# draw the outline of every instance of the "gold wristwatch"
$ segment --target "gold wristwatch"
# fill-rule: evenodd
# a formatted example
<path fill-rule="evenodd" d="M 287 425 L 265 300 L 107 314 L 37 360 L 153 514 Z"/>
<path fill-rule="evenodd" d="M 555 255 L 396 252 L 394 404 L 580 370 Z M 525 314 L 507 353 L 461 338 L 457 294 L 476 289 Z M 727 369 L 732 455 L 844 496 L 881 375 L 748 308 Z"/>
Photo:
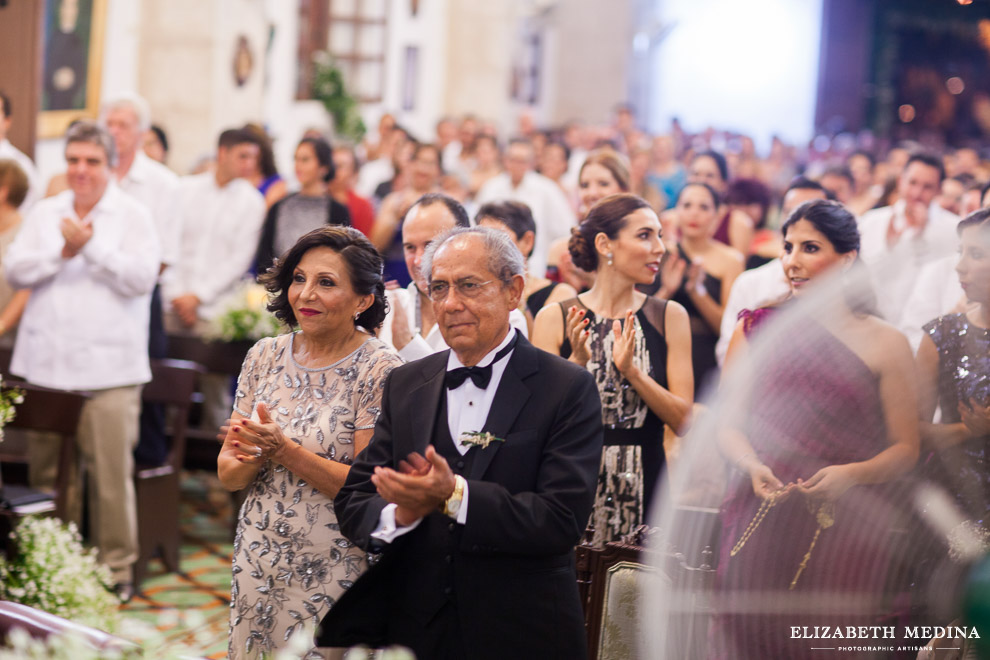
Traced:
<path fill-rule="evenodd" d="M 466 481 L 461 475 L 455 475 L 455 486 L 452 494 L 443 504 L 441 510 L 445 515 L 456 519 L 462 503 Z"/>

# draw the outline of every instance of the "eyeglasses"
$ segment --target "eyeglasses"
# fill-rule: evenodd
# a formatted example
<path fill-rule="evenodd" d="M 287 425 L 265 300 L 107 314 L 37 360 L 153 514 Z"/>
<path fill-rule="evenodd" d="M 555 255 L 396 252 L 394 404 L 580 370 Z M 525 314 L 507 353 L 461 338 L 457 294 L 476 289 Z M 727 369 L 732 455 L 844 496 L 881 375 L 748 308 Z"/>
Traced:
<path fill-rule="evenodd" d="M 462 298 L 475 298 L 481 294 L 483 287 L 497 280 L 492 279 L 484 282 L 479 282 L 472 280 L 461 280 L 454 283 L 453 286 L 457 292 L 458 296 Z M 428 288 L 428 294 L 432 301 L 439 303 L 445 300 L 451 288 L 451 284 L 445 281 L 434 281 L 429 283 Z"/>

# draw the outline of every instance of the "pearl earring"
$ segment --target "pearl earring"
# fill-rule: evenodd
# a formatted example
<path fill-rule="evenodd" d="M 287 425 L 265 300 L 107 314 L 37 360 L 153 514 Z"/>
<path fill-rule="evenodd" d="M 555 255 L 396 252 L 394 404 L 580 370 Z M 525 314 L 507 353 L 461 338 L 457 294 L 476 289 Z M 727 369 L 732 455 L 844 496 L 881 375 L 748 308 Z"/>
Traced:
<path fill-rule="evenodd" d="M 360 315 L 360 312 L 355 312 L 354 319 L 356 321 L 357 321 Z"/>
<path fill-rule="evenodd" d="M 613 264 L 613 253 L 609 252 L 607 256 L 608 257 L 608 261 L 607 262 L 608 266 L 612 266 Z"/>

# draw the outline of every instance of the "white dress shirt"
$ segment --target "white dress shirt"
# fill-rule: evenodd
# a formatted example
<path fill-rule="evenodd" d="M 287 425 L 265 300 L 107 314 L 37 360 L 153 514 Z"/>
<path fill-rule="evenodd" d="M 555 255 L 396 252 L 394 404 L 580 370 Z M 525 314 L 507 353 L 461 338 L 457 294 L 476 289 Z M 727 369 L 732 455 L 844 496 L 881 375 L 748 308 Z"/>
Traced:
<path fill-rule="evenodd" d="M 861 216 L 859 223 L 861 238 L 860 256 L 870 273 L 880 312 L 883 318 L 903 332 L 907 331 L 904 322 L 907 303 L 922 268 L 927 264 L 955 253 L 958 243 L 956 228 L 960 218 L 934 203 L 930 206 L 928 221 L 919 231 L 907 227 L 904 220 L 905 204 L 901 201 L 892 206 L 871 210 Z M 893 244 L 888 244 L 888 231 L 892 227 L 900 232 Z"/>
<path fill-rule="evenodd" d="M 7 278 L 15 287 L 33 289 L 20 323 L 10 371 L 44 387 L 87 391 L 140 384 L 149 381 L 148 336 L 150 297 L 160 266 L 160 250 L 153 222 L 146 208 L 112 183 L 86 219 L 92 222 L 93 236 L 77 255 L 67 260 L 61 256 L 64 240 L 59 226 L 65 217 L 78 219 L 73 207 L 74 194 L 70 190 L 37 203 L 8 252 L 4 265 Z"/>
<path fill-rule="evenodd" d="M 149 211 L 157 228 L 162 256 L 162 263 L 170 266 L 177 263 L 179 256 L 180 225 L 177 215 L 177 193 L 179 185 L 179 177 L 167 167 L 148 157 L 139 149 L 130 168 L 126 174 L 118 183 L 122 190 L 144 204 Z"/>
<path fill-rule="evenodd" d="M 8 139 L 5 138 L 0 141 L 0 159 L 11 159 L 18 163 L 27 176 L 29 184 L 28 192 L 19 209 L 22 213 L 26 213 L 41 197 L 41 182 L 36 168 L 33 162 L 28 156 L 12 145 Z"/>
<path fill-rule="evenodd" d="M 575 214 L 562 190 L 555 182 L 535 172 L 530 171 L 526 173 L 518 186 L 513 187 L 509 175 L 505 173 L 497 175 L 484 184 L 478 193 L 475 200 L 479 206 L 489 202 L 511 200 L 526 203 L 532 212 L 536 227 L 536 233 L 533 251 L 529 261 L 529 273 L 536 277 L 542 277 L 546 274 L 547 259 L 550 246 L 558 239 L 569 237 L 571 228 L 576 224 Z"/>
<path fill-rule="evenodd" d="M 924 335 L 923 326 L 938 317 L 950 313 L 963 299 L 965 294 L 959 283 L 958 275 L 955 269 L 960 257 L 954 254 L 930 263 L 923 267 L 918 274 L 917 280 L 906 305 L 903 317 L 903 330 L 911 346 L 912 350 L 916 352 Z"/>
<path fill-rule="evenodd" d="M 393 165 L 391 159 L 387 158 L 380 158 L 366 163 L 360 168 L 358 174 L 358 180 L 355 186 L 355 190 L 357 194 L 369 200 L 373 198 L 376 188 L 381 184 L 393 178 L 395 174 Z"/>
<path fill-rule="evenodd" d="M 514 349 L 492 365 L 492 376 L 487 388 L 483 389 L 476 386 L 470 378 L 455 389 L 444 388 L 446 397 L 448 428 L 455 447 L 460 454 L 465 455 L 472 445 L 462 445 L 458 440 L 464 432 L 481 432 L 487 419 L 502 376 L 513 353 Z M 395 511 L 398 506 L 390 502 L 381 511 L 378 526 L 371 536 L 387 544 L 418 526 L 422 518 L 405 527 L 395 525 Z M 484 367 L 490 365 L 497 354 L 515 338 L 516 331 L 511 328 L 501 343 L 478 362 L 477 366 Z M 467 516 L 469 493 L 469 484 L 465 478 L 461 504 L 456 517 L 456 523 L 465 524 Z M 448 354 L 447 371 L 464 367 L 452 349 Z"/>
<path fill-rule="evenodd" d="M 181 226 L 180 235 L 180 258 L 175 266 L 166 270 L 163 279 L 165 304 L 180 296 L 190 293 L 195 294 L 200 302 L 198 314 L 201 319 L 209 320 L 223 311 L 224 296 L 230 293 L 250 268 L 257 249 L 265 211 L 264 197 L 245 179 L 234 179 L 221 188 L 212 172 L 180 178 L 178 192 L 178 215 Z"/>
<path fill-rule="evenodd" d="M 754 310 L 780 300 L 790 294 L 790 284 L 783 269 L 782 261 L 777 258 L 757 268 L 745 271 L 738 276 L 734 282 L 723 313 L 719 339 L 715 349 L 718 365 L 723 367 L 729 344 L 738 321 L 738 314 L 745 309 Z"/>
<path fill-rule="evenodd" d="M 439 327 L 436 323 L 425 336 L 422 335 L 420 321 L 421 317 L 420 306 L 422 300 L 414 283 L 410 283 L 406 289 L 392 290 L 386 291 L 389 309 L 378 336 L 383 342 L 395 348 L 392 335 L 393 312 L 396 305 L 402 305 L 411 326 L 412 340 L 397 353 L 407 363 L 449 348 L 439 331 Z M 517 309 L 510 312 L 509 321 L 512 327 L 520 330 L 526 337 L 528 333 L 528 328 L 524 314 Z"/>

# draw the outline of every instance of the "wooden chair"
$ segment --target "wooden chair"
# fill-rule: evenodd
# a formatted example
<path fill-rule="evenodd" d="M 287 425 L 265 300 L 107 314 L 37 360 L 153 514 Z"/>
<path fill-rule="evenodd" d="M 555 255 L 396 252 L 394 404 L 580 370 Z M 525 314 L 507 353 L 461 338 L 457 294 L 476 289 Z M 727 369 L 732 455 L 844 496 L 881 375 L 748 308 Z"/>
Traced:
<path fill-rule="evenodd" d="M 715 570 L 708 562 L 696 567 L 689 566 L 682 555 L 670 546 L 656 547 L 647 540 L 658 530 L 642 526 L 621 541 L 606 544 L 604 548 L 594 548 L 586 543 L 577 548 L 579 591 L 586 593 L 585 608 L 590 660 L 615 660 L 638 657 L 638 645 L 644 616 L 641 596 L 643 584 L 660 581 L 665 590 L 676 594 L 682 609 L 672 614 L 666 652 L 667 657 L 688 658 L 705 657 L 706 651 L 708 619 L 711 610 L 709 602 Z M 710 563 L 713 553 L 710 547 L 700 554 Z"/>
<path fill-rule="evenodd" d="M 51 433 L 60 436 L 60 447 L 56 475 L 54 501 L 54 515 L 65 521 L 68 510 L 68 491 L 76 461 L 76 435 L 83 406 L 88 398 L 84 394 L 51 389 L 27 383 L 21 382 L 15 385 L 24 392 L 24 401 L 16 407 L 15 418 L 7 424 L 6 428 Z M 0 462 L 27 463 L 27 446 L 23 445 L 19 453 L 12 444 L 2 443 L 0 447 Z M 6 510 L 2 514 L 9 519 L 21 517 L 16 511 Z"/>
<path fill-rule="evenodd" d="M 179 526 L 179 479 L 185 453 L 189 412 L 199 376 L 205 370 L 198 363 L 181 360 L 164 359 L 151 361 L 152 380 L 143 387 L 142 397 L 145 402 L 165 405 L 169 422 L 167 427 L 170 444 L 166 463 L 158 466 L 136 466 L 134 475 L 138 522 L 139 557 L 134 566 L 134 582 L 138 587 L 146 574 L 148 561 L 159 553 L 167 569 L 174 572 L 179 570 L 180 531 Z"/>
<path fill-rule="evenodd" d="M 253 342 L 248 341 L 236 342 L 207 342 L 197 337 L 178 335 L 168 335 L 168 354 L 170 358 L 195 362 L 202 366 L 205 372 L 235 377 L 239 375 L 243 361 Z M 202 429 L 194 426 L 187 429 L 188 449 L 185 459 L 189 468 L 215 470 L 219 444 L 216 439 L 217 429 Z M 203 397 L 197 392 L 195 399 L 201 403 Z"/>

